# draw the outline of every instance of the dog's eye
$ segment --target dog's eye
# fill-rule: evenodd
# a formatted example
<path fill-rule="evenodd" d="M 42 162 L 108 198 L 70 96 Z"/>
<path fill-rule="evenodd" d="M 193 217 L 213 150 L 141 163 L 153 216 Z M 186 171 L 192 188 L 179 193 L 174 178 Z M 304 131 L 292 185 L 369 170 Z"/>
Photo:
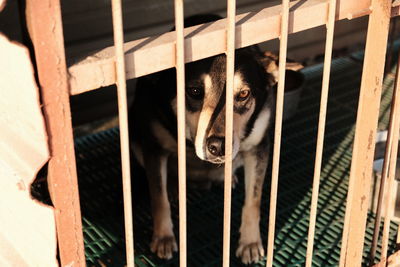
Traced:
<path fill-rule="evenodd" d="M 187 92 L 189 95 L 190 96 L 195 99 L 202 99 L 203 97 L 203 93 L 204 95 L 203 89 L 199 87 L 189 87 L 188 89 L 187 87 Z"/>
<path fill-rule="evenodd" d="M 237 98 L 236 96 L 237 101 L 242 101 L 246 100 L 249 96 L 250 94 L 250 90 L 241 90 L 237 96 Z"/>

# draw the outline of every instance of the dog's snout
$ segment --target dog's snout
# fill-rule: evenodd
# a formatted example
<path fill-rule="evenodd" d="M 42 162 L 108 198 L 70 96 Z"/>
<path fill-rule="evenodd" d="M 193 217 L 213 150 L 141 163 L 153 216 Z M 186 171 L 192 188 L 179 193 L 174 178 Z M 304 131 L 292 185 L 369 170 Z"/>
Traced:
<path fill-rule="evenodd" d="M 225 138 L 221 137 L 212 136 L 212 137 L 207 138 L 207 148 L 209 153 L 213 156 L 217 157 L 224 156 L 225 150 Z"/>

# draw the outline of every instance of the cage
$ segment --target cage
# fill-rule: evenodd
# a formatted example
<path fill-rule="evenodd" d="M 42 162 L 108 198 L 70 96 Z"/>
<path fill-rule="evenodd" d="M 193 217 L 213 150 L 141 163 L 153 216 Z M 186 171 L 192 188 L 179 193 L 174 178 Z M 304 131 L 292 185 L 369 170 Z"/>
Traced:
<path fill-rule="evenodd" d="M 149 249 L 152 232 L 152 220 L 145 176 L 130 155 L 127 110 L 132 103 L 137 78 L 171 68 L 177 70 L 178 122 L 178 147 L 180 155 L 185 155 L 185 78 L 184 65 L 225 52 L 227 59 L 227 89 L 233 86 L 233 59 L 236 49 L 258 44 L 263 51 L 272 50 L 280 54 L 276 62 L 277 90 L 273 148 L 262 192 L 260 228 L 265 254 L 254 266 L 396 266 L 398 259 L 398 223 L 388 210 L 393 209 L 392 193 L 397 159 L 397 141 L 399 132 L 398 65 L 399 35 L 395 25 L 400 6 L 400 1 L 381 0 L 343 1 L 339 0 L 253 1 L 159 1 L 87 1 L 27 0 L 10 2 L 6 5 L 3 32 L 12 38 L 21 40 L 30 50 L 43 107 L 50 157 L 43 174 L 32 185 L 32 193 L 54 207 L 59 264 L 65 266 L 242 266 L 241 261 L 235 256 L 244 197 L 243 170 L 239 170 L 239 182 L 232 191 L 232 109 L 233 92 L 227 90 L 226 160 L 224 185 L 206 191 L 187 187 L 185 156 L 179 156 L 178 198 L 171 201 L 175 235 L 179 244 L 179 252 L 170 260 L 159 260 Z M 305 80 L 296 109 L 291 117 L 283 121 L 283 112 L 291 104 L 284 104 L 288 58 L 293 58 L 305 65 L 300 71 Z M 376 132 L 388 131 L 380 182 L 373 183 L 373 167 Z M 214 22 L 183 28 L 183 18 L 188 15 L 207 12 L 219 13 L 223 18 Z M 28 256 L 21 254 L 26 266 L 34 265 Z M 13 264 L 13 258 L 2 255 L 6 264 Z M 18 23 L 13 24 L 10 18 L 17 19 Z M 169 31 L 172 25 L 177 30 Z"/>

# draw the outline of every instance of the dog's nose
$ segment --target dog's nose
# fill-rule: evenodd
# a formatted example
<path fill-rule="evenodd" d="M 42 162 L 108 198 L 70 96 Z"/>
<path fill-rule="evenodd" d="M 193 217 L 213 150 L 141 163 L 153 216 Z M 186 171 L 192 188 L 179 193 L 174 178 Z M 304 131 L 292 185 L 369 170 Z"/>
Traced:
<path fill-rule="evenodd" d="M 221 137 L 212 136 L 207 139 L 207 148 L 211 155 L 218 157 L 219 156 L 224 156 L 225 150 L 225 138 Z"/>

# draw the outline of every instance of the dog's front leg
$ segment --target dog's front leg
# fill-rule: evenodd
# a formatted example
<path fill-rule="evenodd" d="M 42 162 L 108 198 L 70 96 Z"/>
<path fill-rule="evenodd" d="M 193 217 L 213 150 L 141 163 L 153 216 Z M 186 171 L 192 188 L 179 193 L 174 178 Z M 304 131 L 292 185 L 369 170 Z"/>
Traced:
<path fill-rule="evenodd" d="M 243 156 L 245 173 L 245 199 L 242 211 L 242 218 L 240 230 L 240 237 L 237 251 L 236 252 L 236 256 L 241 258 L 242 262 L 246 264 L 259 261 L 264 255 L 264 251 L 260 234 L 259 222 L 260 220 L 260 205 L 262 193 L 263 183 L 268 162 L 268 146 L 263 146 L 261 145 L 252 149 L 252 150 L 243 152 Z"/>
<path fill-rule="evenodd" d="M 171 216 L 170 204 L 168 199 L 167 186 L 167 164 L 168 156 L 164 154 L 158 155 L 152 151 L 155 154 L 145 156 L 146 171 L 148 179 L 151 198 L 153 221 L 153 235 L 150 247 L 152 252 L 157 254 L 158 257 L 164 259 L 171 259 L 174 251 L 177 251 L 177 246 L 173 231 L 173 226 Z"/>

